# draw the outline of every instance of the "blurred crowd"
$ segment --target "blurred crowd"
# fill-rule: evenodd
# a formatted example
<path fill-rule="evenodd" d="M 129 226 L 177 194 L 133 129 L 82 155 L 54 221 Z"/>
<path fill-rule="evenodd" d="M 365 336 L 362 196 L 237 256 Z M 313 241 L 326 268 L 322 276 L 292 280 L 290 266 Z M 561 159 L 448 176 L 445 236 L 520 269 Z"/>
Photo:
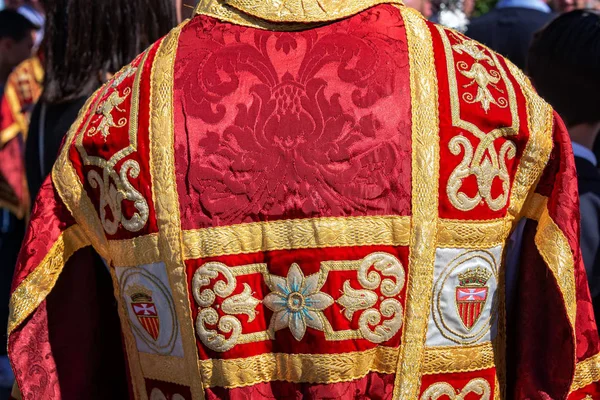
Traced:
<path fill-rule="evenodd" d="M 86 99 L 115 73 L 151 43 L 168 32 L 178 20 L 192 13 L 193 1 L 155 0 L 108 0 L 100 2 L 85 0 L 0 0 L 0 118 L 0 284 L 0 331 L 6 332 L 11 278 L 32 203 L 45 178 L 50 172 L 62 140 Z M 600 16 L 600 0 L 500 0 L 489 13 L 474 18 L 475 0 L 406 0 L 407 4 L 437 22 L 453 27 L 504 55 L 527 72 L 539 92 L 563 118 L 571 136 L 579 178 L 582 219 L 582 240 L 583 254 L 596 310 L 600 297 L 600 174 L 597 163 L 600 146 L 596 141 L 600 128 Z M 0 347 L 0 388 L 8 391 L 13 381 L 4 343 Z M 4 334 L 0 341 L 7 341 Z"/>

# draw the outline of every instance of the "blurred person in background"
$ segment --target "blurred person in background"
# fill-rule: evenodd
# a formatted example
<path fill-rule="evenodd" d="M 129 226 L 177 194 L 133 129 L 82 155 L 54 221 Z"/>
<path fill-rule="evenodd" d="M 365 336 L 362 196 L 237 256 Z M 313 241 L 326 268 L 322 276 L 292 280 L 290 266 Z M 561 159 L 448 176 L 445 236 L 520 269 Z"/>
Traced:
<path fill-rule="evenodd" d="M 554 16 L 550 7 L 544 0 L 500 0 L 492 11 L 471 21 L 465 34 L 506 57 L 523 70 L 525 66 L 529 47 L 534 34 L 552 20 Z"/>
<path fill-rule="evenodd" d="M 7 341 L 6 330 L 9 310 L 8 305 L 11 279 L 25 228 L 21 204 L 23 194 L 18 191 L 23 189 L 22 180 L 23 175 L 17 172 L 22 169 L 22 148 L 19 142 L 13 141 L 15 130 L 12 125 L 0 118 L 0 156 L 11 155 L 17 160 L 17 164 L 3 162 L 0 166 L 0 285 L 0 399 L 5 399 L 14 379 L 6 353 L 6 345 Z M 4 98 L 3 94 L 6 86 L 10 92 L 14 85 L 7 83 L 14 68 L 30 56 L 34 43 L 34 34 L 37 27 L 17 11 L 8 9 L 0 11 L 0 99 Z M 1 101 L 2 107 L 6 107 L 8 103 Z"/>
<path fill-rule="evenodd" d="M 590 287 L 597 321 L 600 316 L 600 175 L 597 158 L 592 150 L 600 130 L 600 13 L 587 10 L 576 10 L 560 16 L 547 27 L 536 35 L 530 51 L 528 67 L 528 71 L 539 94 L 547 100 L 563 118 L 568 130 L 572 143 L 578 177 L 581 215 L 581 247 Z"/>
<path fill-rule="evenodd" d="M 117 0 L 90 3 L 86 0 L 47 0 L 48 12 L 46 38 L 44 42 L 44 51 L 46 71 L 42 96 L 33 113 L 26 148 L 27 179 L 30 196 L 34 200 L 44 180 L 51 170 L 64 135 L 70 127 L 87 98 L 116 72 L 157 39 L 166 34 L 176 23 L 175 9 L 172 0 L 137 0 L 133 1 Z"/>

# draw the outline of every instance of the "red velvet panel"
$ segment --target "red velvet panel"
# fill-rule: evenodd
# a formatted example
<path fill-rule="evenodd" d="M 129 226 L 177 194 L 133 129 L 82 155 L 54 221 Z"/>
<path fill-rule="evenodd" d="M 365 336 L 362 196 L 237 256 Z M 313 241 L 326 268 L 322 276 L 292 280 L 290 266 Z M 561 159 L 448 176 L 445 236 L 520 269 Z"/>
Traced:
<path fill-rule="evenodd" d="M 267 383 L 263 383 L 248 387 L 230 389 L 216 388 L 210 388 L 206 390 L 206 400 L 243 400 L 252 399 L 259 400 L 263 399 L 292 400 L 329 400 L 338 399 L 375 400 L 388 400 L 392 398 L 395 376 L 377 373 L 372 373 L 361 379 L 349 382 L 345 382 L 326 385 L 312 384 L 297 384 L 279 381 Z"/>
<path fill-rule="evenodd" d="M 309 31 L 289 33 L 263 31 L 222 23 L 208 17 L 198 16 L 182 31 L 175 69 L 175 93 L 176 169 L 183 229 L 190 229 L 255 221 L 312 217 L 372 215 L 409 215 L 411 186 L 411 116 L 407 45 L 403 22 L 397 8 L 386 5 L 373 8 L 351 18 Z"/>

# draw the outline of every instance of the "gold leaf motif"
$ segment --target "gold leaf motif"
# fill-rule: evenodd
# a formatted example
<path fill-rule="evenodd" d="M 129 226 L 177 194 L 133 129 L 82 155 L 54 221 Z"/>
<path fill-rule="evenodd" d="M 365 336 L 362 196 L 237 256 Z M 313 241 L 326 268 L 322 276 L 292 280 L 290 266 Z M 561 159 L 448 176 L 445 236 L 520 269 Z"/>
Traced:
<path fill-rule="evenodd" d="M 336 302 L 344 308 L 344 314 L 347 319 L 351 321 L 355 312 L 361 310 L 365 310 L 372 307 L 376 304 L 378 299 L 377 294 L 369 290 L 356 290 L 351 287 L 350 281 L 345 281 L 343 288 L 343 294 Z"/>

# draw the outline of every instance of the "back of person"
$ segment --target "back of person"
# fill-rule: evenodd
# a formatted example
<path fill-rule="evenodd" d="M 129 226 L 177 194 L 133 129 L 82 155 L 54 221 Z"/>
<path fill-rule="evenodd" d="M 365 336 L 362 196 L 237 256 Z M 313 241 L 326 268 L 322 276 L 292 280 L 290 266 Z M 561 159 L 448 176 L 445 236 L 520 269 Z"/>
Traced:
<path fill-rule="evenodd" d="M 600 173 L 598 169 L 598 161 L 593 151 L 594 145 L 600 133 L 600 77 L 597 73 L 600 69 L 600 15 L 597 11 L 585 10 L 576 10 L 562 15 L 537 35 L 531 49 L 528 69 L 534 83 L 540 94 L 550 102 L 565 120 L 572 142 L 577 170 L 581 209 L 581 247 L 597 318 L 600 317 Z"/>
<path fill-rule="evenodd" d="M 506 2 L 499 2 L 501 6 L 478 18 L 473 19 L 469 25 L 466 35 L 482 43 L 506 57 L 520 68 L 525 68 L 529 47 L 534 34 L 552 20 L 554 16 L 550 13 L 550 9 L 541 0 L 528 0 L 524 2 L 514 1 L 506 6 L 501 5 Z M 518 6 L 522 4 L 525 5 L 534 4 L 530 7 Z"/>
<path fill-rule="evenodd" d="M 10 350 L 23 396 L 38 398 L 93 398 L 93 386 L 68 379 L 83 370 L 95 377 L 108 358 L 127 369 L 133 399 L 327 398 L 432 399 L 460 394 L 486 399 L 584 396 L 599 389 L 584 367 L 600 368 L 598 336 L 578 254 L 577 222 L 567 216 L 577 212 L 566 187 L 575 175 L 562 124 L 513 65 L 465 36 L 427 22 L 419 13 L 396 2 L 285 1 L 277 5 L 261 1 L 228 0 L 228 5 L 203 0 L 194 17 L 147 50 L 90 98 L 69 134 L 51 178 L 43 185 L 29 231 L 45 239 L 30 236 L 26 249 L 15 282 L 10 330 Z M 108 321 L 108 297 L 96 282 L 90 259 L 96 251 L 110 269 L 121 322 Z M 48 371 L 55 397 L 27 378 L 28 361 L 40 353 L 48 355 L 35 365 Z M 520 266 L 502 260 L 511 233 L 518 224 L 524 226 Z M 117 363 L 120 347 L 111 352 L 103 343 L 103 354 L 92 340 L 98 330 L 112 339 L 123 336 L 126 361 Z M 49 265 L 41 257 L 49 252 L 62 261 Z M 507 270 L 518 277 L 505 283 Z"/>

